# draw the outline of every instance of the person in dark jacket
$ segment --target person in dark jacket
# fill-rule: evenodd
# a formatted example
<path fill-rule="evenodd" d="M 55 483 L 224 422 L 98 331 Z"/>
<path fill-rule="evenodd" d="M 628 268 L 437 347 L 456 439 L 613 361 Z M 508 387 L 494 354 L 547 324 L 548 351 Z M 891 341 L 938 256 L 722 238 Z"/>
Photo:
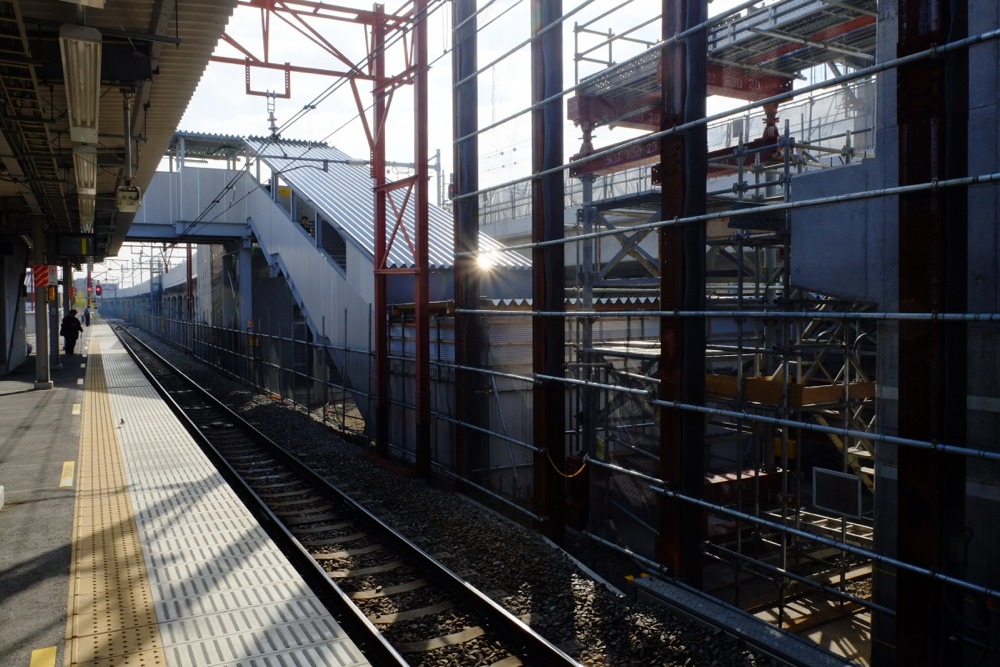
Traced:
<path fill-rule="evenodd" d="M 91 318 L 91 313 L 89 305 L 85 309 L 83 315 L 83 322 L 84 326 L 89 327 Z"/>
<path fill-rule="evenodd" d="M 73 355 L 76 343 L 83 330 L 80 320 L 76 317 L 77 312 L 74 308 L 63 318 L 60 329 L 60 335 L 65 338 L 65 345 L 64 350 L 67 355 Z"/>

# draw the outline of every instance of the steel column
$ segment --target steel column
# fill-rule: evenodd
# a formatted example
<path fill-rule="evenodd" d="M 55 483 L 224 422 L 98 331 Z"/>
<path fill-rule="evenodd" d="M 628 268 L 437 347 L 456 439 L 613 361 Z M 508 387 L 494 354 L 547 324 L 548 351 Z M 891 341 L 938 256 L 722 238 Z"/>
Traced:
<path fill-rule="evenodd" d="M 557 23 L 562 18 L 562 0 L 531 0 L 531 23 L 532 169 L 535 174 L 564 164 L 562 98 L 557 95 L 563 90 L 562 26 L 558 25 L 543 33 L 544 29 Z M 533 441 L 543 451 L 533 456 L 535 514 L 545 515 L 541 531 L 559 544 L 565 537 L 565 483 L 560 474 L 565 465 L 565 385 L 554 378 L 537 383 L 533 390 Z M 532 180 L 532 242 L 559 240 L 564 237 L 564 173 L 558 170 Z M 532 249 L 533 311 L 564 312 L 564 246 L 556 244 Z M 535 315 L 532 320 L 533 372 L 553 378 L 565 377 L 565 323 L 563 318 Z M 555 98 L 541 105 L 542 99 Z"/>
<path fill-rule="evenodd" d="M 193 245 L 190 243 L 186 243 L 186 289 L 185 293 L 187 318 L 189 322 L 194 322 L 194 290 L 193 261 Z"/>
<path fill-rule="evenodd" d="M 241 330 L 247 331 L 254 321 L 253 294 L 253 244 L 249 238 L 244 238 L 236 256 L 236 268 L 238 275 L 238 298 L 240 321 L 239 326 Z M 262 327 L 257 327 L 253 330 L 259 333 Z"/>
<path fill-rule="evenodd" d="M 897 73 L 897 110 L 900 186 L 967 174 L 968 102 L 968 52 L 964 49 L 940 57 L 899 66 Z M 964 187 L 902 195 L 899 199 L 899 305 L 902 312 L 967 312 L 968 195 Z M 942 323 L 902 321 L 899 326 L 898 417 L 900 435 L 938 441 L 966 441 L 966 325 L 961 322 Z M 902 447 L 898 452 L 897 523 L 898 559 L 947 574 L 961 576 L 965 557 L 965 459 L 961 456 Z M 897 571 L 896 665 L 962 665 L 962 595 L 941 583 L 908 571 Z M 967 31 L 967 0 L 898 0 L 898 56 L 903 56 L 964 37 Z"/>
<path fill-rule="evenodd" d="M 415 381 L 416 471 L 418 475 L 425 478 L 430 476 L 432 455 L 430 439 L 431 414 L 430 395 L 429 269 L 428 264 L 429 172 L 428 108 L 427 0 L 414 0 L 415 73 L 414 84 L 415 152 L 414 156 L 416 185 L 415 217 L 416 265 L 415 313 L 416 322 Z"/>
<path fill-rule="evenodd" d="M 706 154 L 706 127 L 700 124 L 695 129 L 661 138 L 660 151 L 662 181 L 661 215 L 664 219 L 705 213 Z M 659 236 L 661 266 L 660 309 L 702 310 L 705 306 L 705 227 L 700 223 L 662 228 Z M 700 404 L 704 403 L 705 359 L 705 322 L 700 318 L 662 318 L 659 399 Z M 669 44 L 663 51 L 662 78 L 662 129 L 666 129 L 705 117 L 707 38 L 703 30 L 682 41 Z M 700 499 L 704 483 L 704 417 L 696 412 L 664 409 L 660 413 L 660 475 L 674 489 Z M 701 587 L 702 577 L 700 546 L 706 531 L 700 509 L 667 496 L 660 501 L 660 528 L 657 544 L 657 559 L 668 567 L 670 572 L 693 586 Z M 662 35 L 666 39 L 707 19 L 706 0 L 662 0 Z"/>
<path fill-rule="evenodd" d="M 372 27 L 371 59 L 374 63 L 375 78 L 374 93 L 374 130 L 370 138 L 372 145 L 371 173 L 373 180 L 375 202 L 374 241 L 374 345 L 376 388 L 375 427 L 376 452 L 381 456 L 389 456 L 389 422 L 391 415 L 389 384 L 387 288 L 387 276 L 380 264 L 385 256 L 386 246 L 386 226 L 387 214 L 385 161 L 386 157 L 384 130 L 385 126 L 387 84 L 385 74 L 385 38 L 384 5 L 376 4 L 375 11 L 377 18 Z"/>
<path fill-rule="evenodd" d="M 462 253 L 476 253 L 479 248 L 479 201 L 477 196 L 464 197 L 460 195 L 479 190 L 478 166 L 478 78 L 475 74 L 477 67 L 477 0 L 456 0 L 453 6 L 453 46 L 452 56 L 454 89 L 453 94 L 453 137 L 467 137 L 454 143 L 453 158 L 456 194 L 460 197 L 454 202 L 455 290 L 456 315 L 455 320 L 455 345 L 456 363 L 459 367 L 480 368 L 486 359 L 480 316 L 460 311 L 479 308 L 480 276 L 474 257 Z M 460 368 L 455 374 L 455 404 L 457 421 L 485 428 L 483 398 L 483 377 L 479 374 Z M 455 430 L 456 462 L 459 474 L 467 477 L 475 470 L 483 470 L 488 460 L 481 432 L 458 425 Z"/>

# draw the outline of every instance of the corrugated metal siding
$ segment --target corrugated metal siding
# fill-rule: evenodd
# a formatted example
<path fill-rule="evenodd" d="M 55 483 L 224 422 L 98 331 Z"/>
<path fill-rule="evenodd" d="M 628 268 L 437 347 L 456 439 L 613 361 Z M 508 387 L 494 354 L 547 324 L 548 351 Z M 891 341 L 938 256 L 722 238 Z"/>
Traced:
<path fill-rule="evenodd" d="M 330 221 L 370 255 L 374 255 L 374 206 L 369 166 L 335 148 L 323 144 L 285 141 L 270 141 L 258 138 L 249 138 L 247 144 L 269 168 L 282 173 L 280 177 L 306 198 Z M 432 204 L 429 208 L 429 237 L 428 260 L 430 268 L 451 268 L 454 264 L 452 215 Z M 392 267 L 411 267 L 416 262 L 400 230 L 389 253 L 388 265 Z M 502 266 L 527 268 L 530 264 L 517 254 L 497 252 L 495 263 Z M 409 206 L 404 214 L 403 225 L 412 241 L 415 234 L 413 209 Z M 480 246 L 485 251 L 499 251 L 504 247 L 489 236 L 480 235 Z M 390 219 L 387 223 L 390 234 L 394 222 Z"/>

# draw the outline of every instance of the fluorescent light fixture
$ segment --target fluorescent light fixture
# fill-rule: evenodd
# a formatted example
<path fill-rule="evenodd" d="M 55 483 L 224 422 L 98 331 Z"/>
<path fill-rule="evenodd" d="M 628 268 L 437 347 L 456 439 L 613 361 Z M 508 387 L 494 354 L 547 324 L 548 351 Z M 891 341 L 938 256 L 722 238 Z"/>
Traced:
<path fill-rule="evenodd" d="M 74 169 L 78 195 L 88 195 L 92 197 L 96 195 L 97 168 L 97 151 L 93 146 L 77 145 L 73 150 Z"/>
<path fill-rule="evenodd" d="M 61 0 L 70 4 L 100 9 L 104 8 L 107 0 Z"/>
<path fill-rule="evenodd" d="M 60 26 L 60 47 L 63 69 L 71 138 L 74 142 L 91 143 L 98 143 L 98 122 L 99 116 L 102 37 L 98 30 L 91 27 L 68 24 Z"/>
<path fill-rule="evenodd" d="M 78 202 L 81 230 L 84 233 L 93 233 L 96 204 L 96 197 L 93 195 L 86 195 L 82 194 L 78 196 Z"/>

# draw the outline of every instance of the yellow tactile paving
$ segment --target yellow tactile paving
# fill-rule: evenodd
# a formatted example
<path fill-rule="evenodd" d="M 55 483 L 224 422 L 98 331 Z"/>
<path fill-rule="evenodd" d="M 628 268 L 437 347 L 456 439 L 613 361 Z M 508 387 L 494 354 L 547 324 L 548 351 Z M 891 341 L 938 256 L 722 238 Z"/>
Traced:
<path fill-rule="evenodd" d="M 73 534 L 73 549 L 65 666 L 97 667 L 156 666 L 166 664 L 128 490 L 117 431 L 114 423 L 98 338 L 91 342 L 86 379 Z"/>
<path fill-rule="evenodd" d="M 54 667 L 57 655 L 57 647 L 48 647 L 43 649 L 37 649 L 32 652 L 29 667 Z"/>

